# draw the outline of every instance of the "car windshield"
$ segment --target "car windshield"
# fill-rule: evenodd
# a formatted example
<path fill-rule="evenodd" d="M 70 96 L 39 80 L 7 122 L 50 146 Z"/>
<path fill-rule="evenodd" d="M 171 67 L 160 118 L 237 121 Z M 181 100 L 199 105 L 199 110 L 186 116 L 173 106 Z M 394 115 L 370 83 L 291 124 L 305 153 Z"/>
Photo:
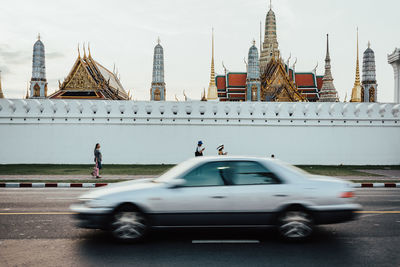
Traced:
<path fill-rule="evenodd" d="M 163 174 L 159 177 L 154 179 L 153 182 L 162 183 L 167 181 L 175 177 L 176 177 L 183 172 L 195 164 L 196 163 L 191 160 L 190 160 L 183 162 L 175 166 Z"/>

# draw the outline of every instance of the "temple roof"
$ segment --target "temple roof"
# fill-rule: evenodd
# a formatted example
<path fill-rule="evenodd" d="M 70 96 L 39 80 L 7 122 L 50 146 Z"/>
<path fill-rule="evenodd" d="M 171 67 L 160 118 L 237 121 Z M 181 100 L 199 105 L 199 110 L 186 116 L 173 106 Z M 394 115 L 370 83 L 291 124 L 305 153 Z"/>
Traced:
<path fill-rule="evenodd" d="M 50 98 L 85 98 L 121 100 L 128 100 L 128 96 L 116 74 L 110 71 L 92 58 L 90 52 L 88 57 L 84 56 L 83 58 L 79 55 L 67 77 L 60 86 L 59 90 L 50 96 Z"/>
<path fill-rule="evenodd" d="M 229 73 L 227 74 L 228 80 L 228 88 L 231 87 L 246 87 L 246 83 L 247 73 Z"/>
<path fill-rule="evenodd" d="M 296 83 L 299 88 L 304 87 L 317 87 L 315 83 L 315 77 L 313 73 L 296 73 L 295 75 L 295 79 Z"/>

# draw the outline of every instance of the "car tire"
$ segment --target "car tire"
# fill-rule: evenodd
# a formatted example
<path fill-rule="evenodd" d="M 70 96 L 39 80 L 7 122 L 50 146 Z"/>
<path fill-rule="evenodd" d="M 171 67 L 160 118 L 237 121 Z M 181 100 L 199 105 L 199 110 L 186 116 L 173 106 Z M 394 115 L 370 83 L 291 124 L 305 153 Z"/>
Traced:
<path fill-rule="evenodd" d="M 145 215 L 138 209 L 132 205 L 123 205 L 115 210 L 112 216 L 110 227 L 113 237 L 120 241 L 132 243 L 142 241 L 145 237 L 148 231 L 148 224 Z"/>
<path fill-rule="evenodd" d="M 305 240 L 311 236 L 313 232 L 314 228 L 313 221 L 312 217 L 310 213 L 303 209 L 291 209 L 284 212 L 279 216 L 278 221 L 278 229 L 280 234 L 283 239 L 290 241 L 298 241 Z"/>

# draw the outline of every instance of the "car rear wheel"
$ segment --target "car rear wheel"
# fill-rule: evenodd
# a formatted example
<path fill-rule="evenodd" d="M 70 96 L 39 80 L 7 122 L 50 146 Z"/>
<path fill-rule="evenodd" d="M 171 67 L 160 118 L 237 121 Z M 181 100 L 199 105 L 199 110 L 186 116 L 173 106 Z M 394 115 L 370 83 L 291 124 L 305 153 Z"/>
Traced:
<path fill-rule="evenodd" d="M 307 211 L 301 210 L 288 210 L 280 216 L 278 225 L 279 231 L 282 237 L 288 240 L 294 241 L 299 240 L 303 240 L 311 236 L 313 232 L 313 221 L 311 215 Z"/>
<path fill-rule="evenodd" d="M 111 223 L 111 227 L 112 235 L 117 239 L 121 241 L 130 242 L 136 242 L 142 240 L 145 236 L 147 232 L 148 228 L 147 222 L 144 214 L 134 207 L 130 206 L 122 206 L 115 211 Z"/>

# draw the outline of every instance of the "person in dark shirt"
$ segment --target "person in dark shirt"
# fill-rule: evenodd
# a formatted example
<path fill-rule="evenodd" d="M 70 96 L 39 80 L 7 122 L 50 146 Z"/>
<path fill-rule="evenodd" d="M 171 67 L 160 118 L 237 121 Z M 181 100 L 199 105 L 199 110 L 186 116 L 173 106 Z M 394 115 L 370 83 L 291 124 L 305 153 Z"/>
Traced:
<path fill-rule="evenodd" d="M 95 176 L 96 174 L 96 178 L 101 178 L 101 176 L 99 174 L 99 170 L 102 169 L 102 155 L 100 151 L 100 145 L 101 144 L 97 143 L 94 150 L 94 162 L 95 160 L 97 170 Z"/>
<path fill-rule="evenodd" d="M 196 149 L 195 154 L 196 157 L 201 156 L 203 156 L 203 152 L 205 149 L 202 145 L 204 144 L 202 143 L 204 142 L 200 141 L 199 140 L 198 145 Z"/>

